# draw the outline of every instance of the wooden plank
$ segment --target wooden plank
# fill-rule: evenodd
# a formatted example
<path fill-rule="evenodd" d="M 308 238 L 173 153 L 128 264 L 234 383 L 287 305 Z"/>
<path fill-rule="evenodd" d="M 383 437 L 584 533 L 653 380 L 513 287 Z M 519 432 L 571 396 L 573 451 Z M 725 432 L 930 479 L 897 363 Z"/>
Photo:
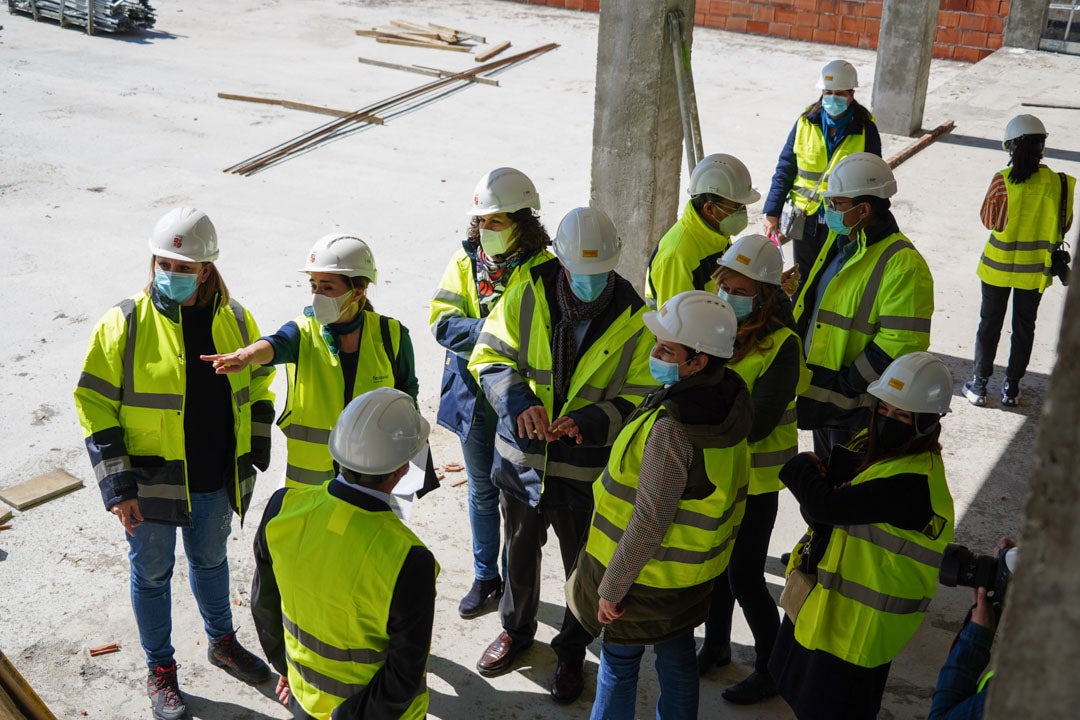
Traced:
<path fill-rule="evenodd" d="M 442 31 L 456 34 L 460 39 L 469 39 L 486 44 L 486 37 L 471 33 L 470 33 L 446 26 L 443 26 L 431 23 L 427 23 L 428 27 Z"/>
<path fill-rule="evenodd" d="M 492 58 L 510 47 L 512 43 L 509 41 L 505 41 L 479 54 L 474 58 L 476 62 L 483 62 Z"/>
<path fill-rule="evenodd" d="M 8 508 L 2 508 L 0 511 L 0 523 L 4 523 L 11 518 L 12 514 L 12 510 Z"/>
<path fill-rule="evenodd" d="M 19 709 L 4 688 L 0 684 L 0 720 L 25 720 L 26 716 Z"/>
<path fill-rule="evenodd" d="M 407 65 L 379 60 L 370 58 L 358 57 L 360 63 L 409 72 L 436 77 L 450 77 L 456 74 L 456 72 L 442 69 L 419 65 Z M 477 83 L 499 87 L 499 80 L 483 76 L 474 76 L 466 79 Z"/>
<path fill-rule="evenodd" d="M 894 168 L 931 144 L 936 138 L 949 132 L 954 129 L 955 125 L 954 120 L 947 120 L 929 133 L 925 133 L 918 139 L 887 160 L 889 167 Z"/>
<path fill-rule="evenodd" d="M 425 36 L 434 38 L 445 39 L 440 37 L 440 35 L 451 35 L 448 33 L 441 33 L 435 29 L 429 28 L 398 20 L 391 20 L 390 24 L 395 27 L 405 30 L 410 34 Z M 447 40 L 447 42 L 454 42 L 457 40 Z"/>
<path fill-rule="evenodd" d="M 384 37 L 391 37 L 418 42 L 422 42 L 440 45 L 449 45 L 450 43 L 440 38 L 438 34 L 434 33 L 416 33 L 392 27 L 379 27 L 368 30 L 362 29 L 358 29 L 354 31 L 356 35 L 375 38 Z"/>
<path fill-rule="evenodd" d="M 1067 103 L 1059 101 L 1049 100 L 1038 100 L 1032 99 L 1020 102 L 1022 106 L 1039 107 L 1059 109 L 1067 109 L 1080 110 L 1080 104 L 1071 103 Z"/>
<path fill-rule="evenodd" d="M 0 499 L 18 510 L 23 510 L 36 504 L 44 502 L 60 495 L 80 488 L 83 484 L 82 480 L 71 475 L 62 469 L 57 469 L 10 487 L 0 490 Z"/>
<path fill-rule="evenodd" d="M 450 77 L 456 74 L 456 71 L 445 70 L 419 65 L 413 65 L 418 71 L 422 71 L 429 74 L 436 74 L 440 77 Z M 484 76 L 477 75 L 466 78 L 468 81 L 498 87 L 499 85 L 499 80 Z M 430 73 L 427 71 L 435 71 Z"/>
<path fill-rule="evenodd" d="M 419 42 L 388 37 L 376 37 L 377 42 L 416 47 L 420 47 L 463 52 L 471 52 L 471 46 L 467 46 Z"/>
<path fill-rule="evenodd" d="M 55 717 L 4 654 L 0 651 L 0 685 L 21 711 L 21 715 L 15 716 L 21 720 L 57 720 Z"/>
<path fill-rule="evenodd" d="M 265 97 L 250 96 L 219 92 L 217 96 L 222 99 L 274 105 L 289 109 L 339 117 L 343 117 L 353 114 L 353 111 L 344 110 L 281 99 Z M 373 115 L 368 120 L 375 124 L 384 124 L 384 118 Z"/>

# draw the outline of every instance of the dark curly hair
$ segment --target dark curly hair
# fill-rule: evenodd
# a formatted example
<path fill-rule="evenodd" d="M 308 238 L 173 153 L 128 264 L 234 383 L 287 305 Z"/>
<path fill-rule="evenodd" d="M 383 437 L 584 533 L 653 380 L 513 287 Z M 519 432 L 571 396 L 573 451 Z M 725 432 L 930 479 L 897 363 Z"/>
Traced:
<path fill-rule="evenodd" d="M 1024 135 L 1007 141 L 1006 146 L 1010 153 L 1010 159 L 1009 164 L 1012 168 L 1009 178 L 1012 182 L 1019 184 L 1024 182 L 1038 171 L 1039 166 L 1043 157 L 1046 135 Z"/>
<path fill-rule="evenodd" d="M 538 215 L 532 208 L 527 207 L 507 214 L 510 221 L 516 225 L 515 244 L 520 250 L 528 256 L 534 255 L 551 244 L 551 240 Z M 480 236 L 479 227 L 479 216 L 472 216 L 467 231 L 467 238 L 470 242 L 479 243 Z"/>

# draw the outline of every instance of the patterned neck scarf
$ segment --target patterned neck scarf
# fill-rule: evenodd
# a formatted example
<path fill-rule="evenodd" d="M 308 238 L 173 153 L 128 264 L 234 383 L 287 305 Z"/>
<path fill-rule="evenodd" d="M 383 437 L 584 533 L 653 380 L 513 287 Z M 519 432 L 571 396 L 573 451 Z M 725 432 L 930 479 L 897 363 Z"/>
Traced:
<path fill-rule="evenodd" d="M 555 326 L 553 340 L 554 389 L 557 407 L 561 407 L 567 396 L 577 351 L 574 335 L 574 326 L 582 322 L 588 322 L 600 316 L 608 307 L 613 296 L 615 287 L 614 272 L 609 272 L 606 286 L 597 299 L 591 302 L 583 301 L 573 294 L 566 273 L 560 272 L 557 287 L 557 298 L 561 316 Z"/>
<path fill-rule="evenodd" d="M 517 252 L 499 261 L 492 260 L 478 245 L 475 263 L 476 282 L 480 308 L 481 317 L 486 317 L 505 290 L 507 281 L 513 273 L 513 269 L 523 264 L 529 258 L 525 253 Z"/>

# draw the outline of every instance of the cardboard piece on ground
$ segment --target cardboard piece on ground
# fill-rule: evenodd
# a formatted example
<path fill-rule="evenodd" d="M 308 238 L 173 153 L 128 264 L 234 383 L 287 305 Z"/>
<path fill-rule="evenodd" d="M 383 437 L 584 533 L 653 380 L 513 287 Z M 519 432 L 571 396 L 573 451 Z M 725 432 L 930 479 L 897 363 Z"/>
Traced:
<path fill-rule="evenodd" d="M 82 487 L 82 480 L 73 476 L 61 469 L 57 469 L 10 487 L 0 489 L 0 499 L 20 511 L 39 503 L 49 500 L 60 495 Z"/>

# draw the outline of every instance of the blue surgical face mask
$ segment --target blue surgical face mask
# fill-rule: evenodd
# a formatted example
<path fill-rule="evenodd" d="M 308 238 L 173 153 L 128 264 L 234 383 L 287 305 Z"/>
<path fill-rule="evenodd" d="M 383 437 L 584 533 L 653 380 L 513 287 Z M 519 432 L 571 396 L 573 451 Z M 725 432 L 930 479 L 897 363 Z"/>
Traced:
<path fill-rule="evenodd" d="M 846 226 L 843 219 L 845 212 L 826 207 L 825 216 L 826 223 L 830 230 L 840 235 L 848 235 L 852 231 L 853 227 Z"/>
<path fill-rule="evenodd" d="M 728 303 L 732 308 L 738 321 L 741 322 L 751 315 L 754 305 L 754 298 L 750 296 L 746 296 L 732 295 L 721 289 L 718 292 L 718 297 Z"/>
<path fill-rule="evenodd" d="M 649 367 L 652 377 L 658 382 L 665 385 L 670 385 L 679 381 L 679 364 L 663 361 L 655 357 L 650 355 L 649 360 Z"/>
<path fill-rule="evenodd" d="M 154 286 L 160 294 L 177 303 L 182 303 L 189 299 L 196 291 L 198 274 L 181 273 L 155 269 Z"/>
<path fill-rule="evenodd" d="M 848 107 L 848 98 L 844 96 L 830 95 L 823 95 L 821 101 L 823 109 L 831 116 L 836 117 L 844 113 Z"/>
<path fill-rule="evenodd" d="M 597 299 L 601 294 L 607 285 L 608 277 L 607 273 L 600 274 L 580 275 L 570 273 L 570 287 L 575 296 L 586 302 L 591 302 Z"/>

